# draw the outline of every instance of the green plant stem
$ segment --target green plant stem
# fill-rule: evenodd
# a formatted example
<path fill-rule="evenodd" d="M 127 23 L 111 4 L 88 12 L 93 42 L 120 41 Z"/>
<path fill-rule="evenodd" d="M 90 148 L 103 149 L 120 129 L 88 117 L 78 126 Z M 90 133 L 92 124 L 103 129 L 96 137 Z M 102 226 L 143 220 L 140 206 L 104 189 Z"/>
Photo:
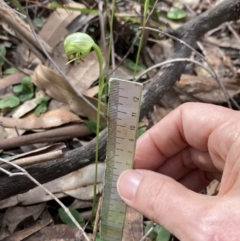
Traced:
<path fill-rule="evenodd" d="M 94 44 L 93 47 L 94 51 L 96 52 L 99 64 L 99 83 L 98 102 L 97 123 L 96 132 L 96 141 L 95 166 L 95 173 L 94 190 L 93 207 L 93 211 L 92 215 L 93 217 L 96 206 L 97 187 L 98 171 L 98 166 L 99 148 L 99 140 L 100 126 L 100 122 L 101 104 L 102 93 L 104 85 L 103 68 L 102 70 L 103 63 L 103 59 L 101 51 L 98 45 Z"/>
<path fill-rule="evenodd" d="M 114 16 L 115 4 L 115 0 L 113 0 L 112 3 L 112 11 L 110 25 L 110 38 L 109 42 L 108 55 L 108 60 L 107 67 L 106 76 L 108 76 L 108 73 L 110 65 L 111 51 L 112 48 L 111 48 L 113 40 L 113 22 Z"/>
<path fill-rule="evenodd" d="M 135 79 L 137 66 L 138 64 L 141 51 L 143 40 L 144 34 L 144 30 L 146 23 L 146 18 L 149 5 L 149 0 L 145 0 L 144 9 L 143 22 L 142 26 L 143 24 L 143 27 L 140 39 L 140 43 L 139 43 L 137 55 L 135 65 L 133 79 L 134 81 Z"/>

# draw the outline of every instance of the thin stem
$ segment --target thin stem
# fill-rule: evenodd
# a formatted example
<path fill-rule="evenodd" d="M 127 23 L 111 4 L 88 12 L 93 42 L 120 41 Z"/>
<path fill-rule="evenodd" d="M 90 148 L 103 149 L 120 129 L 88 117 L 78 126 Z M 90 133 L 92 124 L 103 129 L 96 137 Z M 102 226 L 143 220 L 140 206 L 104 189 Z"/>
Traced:
<path fill-rule="evenodd" d="M 143 23 L 142 34 L 141 32 L 140 42 L 138 48 L 137 56 L 136 59 L 134 71 L 133 80 L 135 80 L 137 66 L 138 64 L 141 51 L 144 35 L 145 28 L 146 22 L 146 18 L 149 5 L 149 0 L 145 0 L 144 8 Z"/>
<path fill-rule="evenodd" d="M 102 67 L 103 63 L 103 59 L 101 51 L 97 44 L 94 44 L 93 47 L 97 55 L 98 60 L 99 64 L 99 83 L 98 102 L 97 123 L 96 132 L 96 139 L 95 166 L 95 174 L 94 189 L 93 208 L 93 215 L 96 206 L 96 202 L 97 188 L 96 183 L 97 185 L 98 173 L 98 166 L 99 148 L 99 142 L 100 124 L 100 119 L 101 107 L 101 103 L 102 93 L 104 85 L 104 80 Z"/>
<path fill-rule="evenodd" d="M 112 3 L 112 11 L 110 25 L 110 38 L 109 42 L 108 55 L 108 59 L 107 68 L 106 77 L 108 74 L 110 63 L 111 52 L 113 51 L 111 51 L 113 40 L 113 24 L 114 14 L 115 4 L 115 0 L 113 0 Z"/>

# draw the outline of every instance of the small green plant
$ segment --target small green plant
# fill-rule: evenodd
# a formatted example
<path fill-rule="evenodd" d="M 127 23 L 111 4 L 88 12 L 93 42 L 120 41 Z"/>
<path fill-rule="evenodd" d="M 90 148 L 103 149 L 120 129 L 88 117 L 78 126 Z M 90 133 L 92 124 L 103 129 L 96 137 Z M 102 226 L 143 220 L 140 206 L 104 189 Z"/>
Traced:
<path fill-rule="evenodd" d="M 99 83 L 98 104 L 97 120 L 96 131 L 96 144 L 95 165 L 95 180 L 94 191 L 93 208 L 93 212 L 95 211 L 96 205 L 96 191 L 97 193 L 96 186 L 97 181 L 98 161 L 99 141 L 100 123 L 101 103 L 102 93 L 104 85 L 103 68 L 103 58 L 101 50 L 91 37 L 88 34 L 84 33 L 77 32 L 70 35 L 65 38 L 64 43 L 64 49 L 67 56 L 69 58 L 75 55 L 73 59 L 68 62 L 69 63 L 76 60 L 85 58 L 90 52 L 93 49 L 96 53 L 98 59 L 99 65 Z"/>
<path fill-rule="evenodd" d="M 36 116 L 40 116 L 41 114 L 46 112 L 47 110 L 47 105 L 50 98 L 45 96 L 46 97 L 42 97 L 35 100 L 35 102 L 38 106 L 35 108 L 34 112 Z"/>
<path fill-rule="evenodd" d="M 144 34 L 146 22 L 147 13 L 149 6 L 149 0 L 145 0 L 144 9 L 143 20 L 142 27 L 143 27 L 140 39 L 140 41 L 137 54 L 135 66 L 134 71 L 133 80 L 135 80 L 136 73 L 139 60 L 141 50 L 143 41 Z"/>
<path fill-rule="evenodd" d="M 29 76 L 25 76 L 22 80 L 21 84 L 20 84 L 13 86 L 13 92 L 16 94 L 18 94 L 21 101 L 24 102 L 31 99 L 34 95 L 34 86 L 32 82 L 30 77 Z"/>
<path fill-rule="evenodd" d="M 3 99 L 0 100 L 0 109 L 3 109 L 8 107 L 11 108 L 17 107 L 20 103 L 20 99 L 18 97 L 14 96 L 10 96 L 8 97 L 7 97 Z"/>
<path fill-rule="evenodd" d="M 76 227 L 72 220 L 70 219 L 68 215 L 64 210 L 63 208 L 59 208 L 58 211 L 59 216 L 63 223 L 64 223 L 71 227 Z M 70 212 L 75 219 L 79 224 L 82 228 L 85 224 L 85 222 L 82 216 L 76 209 L 70 207 L 68 208 Z"/>

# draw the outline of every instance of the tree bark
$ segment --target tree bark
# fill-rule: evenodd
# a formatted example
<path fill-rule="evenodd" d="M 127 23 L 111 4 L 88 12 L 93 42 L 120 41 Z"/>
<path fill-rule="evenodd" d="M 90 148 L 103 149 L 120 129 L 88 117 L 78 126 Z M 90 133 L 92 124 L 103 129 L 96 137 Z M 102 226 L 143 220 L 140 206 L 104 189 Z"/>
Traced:
<path fill-rule="evenodd" d="M 175 36 L 181 39 L 190 46 L 194 47 L 197 40 L 207 32 L 215 28 L 225 22 L 237 20 L 240 18 L 240 0 L 226 0 L 195 18 L 184 24 L 175 31 Z M 69 152 L 62 158 L 52 161 L 47 162 L 42 164 L 34 165 L 26 169 L 30 174 L 40 182 L 43 183 L 47 182 L 69 173 L 87 165 L 94 161 L 95 153 L 95 138 L 87 145 Z M 148 86 L 144 89 L 140 117 L 142 119 L 146 115 L 165 93 L 179 78 L 185 67 L 185 62 L 170 63 L 159 71 Z M 24 176 L 16 176 L 10 178 L 4 174 L 0 174 L 0 200 L 19 193 L 24 192 L 35 186 L 29 179 Z M 188 58 L 192 51 L 187 47 L 179 42 L 174 42 L 174 53 L 172 58 Z M 107 135 L 107 131 L 106 129 L 101 132 L 99 144 L 99 148 L 100 160 L 104 160 L 105 156 Z"/>

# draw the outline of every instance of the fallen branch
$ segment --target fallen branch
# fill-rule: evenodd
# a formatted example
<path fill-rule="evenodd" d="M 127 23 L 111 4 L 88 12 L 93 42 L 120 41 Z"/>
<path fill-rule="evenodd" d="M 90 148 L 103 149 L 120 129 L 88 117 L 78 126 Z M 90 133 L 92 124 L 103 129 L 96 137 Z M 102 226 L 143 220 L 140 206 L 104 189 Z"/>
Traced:
<path fill-rule="evenodd" d="M 196 45 L 196 41 L 206 33 L 225 22 L 236 20 L 240 18 L 240 0 L 225 0 L 208 11 L 186 23 L 176 30 L 175 35 L 177 37 L 189 45 L 193 47 Z M 28 172 L 41 183 L 47 182 L 78 169 L 94 161 L 95 153 L 95 138 L 87 145 L 69 152 L 62 158 L 42 164 L 34 165 L 26 169 Z M 171 63 L 162 68 L 156 75 L 150 83 L 145 89 L 143 93 L 143 102 L 142 102 L 140 118 L 142 119 L 152 108 L 164 94 L 180 77 L 185 67 L 186 62 L 182 62 L 178 63 Z M 0 199 L 6 198 L 15 194 L 26 191 L 35 186 L 30 180 L 23 176 L 9 178 L 6 176 L 0 176 Z M 189 58 L 191 53 L 190 49 L 184 45 L 178 42 L 174 42 L 174 54 L 170 58 Z M 105 156 L 107 132 L 106 129 L 100 134 L 99 149 L 100 159 L 103 160 Z"/>
<path fill-rule="evenodd" d="M 24 136 L 20 136 L 7 139 L 0 140 L 0 149 L 9 149 L 17 147 L 31 144 L 42 143 L 56 142 L 71 139 L 75 137 L 82 137 L 90 135 L 92 133 L 85 124 L 76 124 L 64 127 L 57 128 L 50 130 L 38 133 L 30 134 Z"/>

